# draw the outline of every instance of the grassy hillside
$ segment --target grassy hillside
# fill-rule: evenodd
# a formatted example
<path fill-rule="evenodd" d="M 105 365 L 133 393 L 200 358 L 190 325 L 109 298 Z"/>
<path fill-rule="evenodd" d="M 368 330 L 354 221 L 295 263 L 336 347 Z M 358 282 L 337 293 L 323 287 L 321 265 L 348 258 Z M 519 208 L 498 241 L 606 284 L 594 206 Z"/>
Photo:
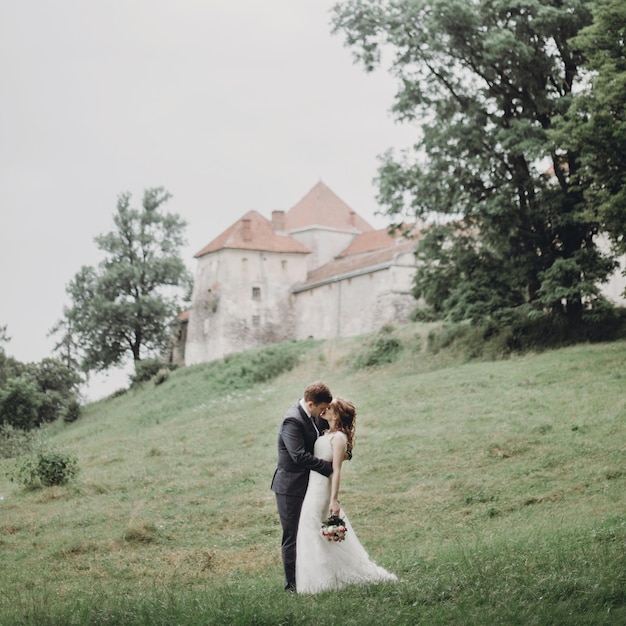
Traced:
<path fill-rule="evenodd" d="M 258 624 L 626 624 L 626 342 L 581 346 L 498 361 L 466 361 L 450 352 L 428 353 L 423 326 L 407 326 L 388 335 L 402 346 L 394 363 L 361 369 L 371 338 L 290 344 L 274 349 L 268 359 L 260 351 L 221 363 L 175 370 L 168 380 L 90 405 L 77 423 L 53 426 L 45 433 L 51 445 L 77 455 L 80 475 L 66 486 L 26 492 L 5 477 L 17 461 L 0 460 L 0 624 Z M 345 465 L 341 501 L 372 558 L 402 578 L 398 585 L 351 589 L 312 597 L 289 596 L 281 591 L 280 529 L 270 482 L 275 466 L 276 431 L 285 409 L 297 399 L 307 383 L 319 378 L 327 382 L 335 394 L 353 400 L 357 406 L 357 439 L 353 460 Z M 292 370 L 263 383 L 255 372 L 277 371 L 297 354 L 301 360 Z"/>

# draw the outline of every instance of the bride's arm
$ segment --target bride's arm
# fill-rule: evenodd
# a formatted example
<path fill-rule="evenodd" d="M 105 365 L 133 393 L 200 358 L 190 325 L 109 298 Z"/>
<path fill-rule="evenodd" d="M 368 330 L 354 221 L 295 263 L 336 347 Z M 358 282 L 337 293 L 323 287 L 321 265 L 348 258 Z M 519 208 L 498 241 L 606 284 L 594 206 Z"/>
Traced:
<path fill-rule="evenodd" d="M 341 433 L 334 436 L 331 441 L 331 445 L 333 452 L 333 461 L 332 459 L 333 472 L 331 476 L 331 495 L 329 511 L 330 515 L 339 515 L 340 507 L 338 497 L 340 481 L 341 468 L 345 455 L 347 447 L 347 440 L 344 434 Z"/>

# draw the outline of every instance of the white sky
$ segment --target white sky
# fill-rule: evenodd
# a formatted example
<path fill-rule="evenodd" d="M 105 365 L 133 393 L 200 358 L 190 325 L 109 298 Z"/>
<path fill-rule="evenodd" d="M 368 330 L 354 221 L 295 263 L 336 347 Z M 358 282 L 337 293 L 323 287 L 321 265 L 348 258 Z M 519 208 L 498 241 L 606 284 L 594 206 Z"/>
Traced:
<path fill-rule="evenodd" d="M 195 271 L 193 255 L 251 208 L 270 218 L 271 210 L 289 210 L 321 179 L 374 227 L 385 227 L 386 221 L 376 214 L 374 179 L 380 154 L 389 148 L 411 145 L 415 131 L 394 123 L 389 112 L 395 88 L 393 79 L 381 71 L 368 75 L 354 60 L 341 35 L 331 35 L 329 10 L 335 0 L 18 0 L 0 2 L 0 325 L 8 324 L 7 353 L 24 362 L 50 357 L 54 340 L 46 335 L 69 302 L 64 288 L 83 265 L 94 265 L 100 260 L 93 238 L 112 229 L 118 193 L 129 191 L 138 207 L 145 188 L 163 186 L 174 196 L 165 207 L 188 221 L 185 261 Z M 87 396 L 93 399 L 127 384 L 127 377 L 118 373 L 93 381 Z"/>

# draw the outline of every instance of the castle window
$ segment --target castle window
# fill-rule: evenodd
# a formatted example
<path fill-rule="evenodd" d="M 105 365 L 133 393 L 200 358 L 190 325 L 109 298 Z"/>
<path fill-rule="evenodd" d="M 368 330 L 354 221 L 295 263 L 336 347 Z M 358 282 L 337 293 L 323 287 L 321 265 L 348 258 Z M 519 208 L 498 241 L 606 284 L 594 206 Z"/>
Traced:
<path fill-rule="evenodd" d="M 286 270 L 287 266 L 287 261 L 285 260 L 281 260 L 281 266 L 282 270 Z"/>
<path fill-rule="evenodd" d="M 260 287 L 252 287 L 252 299 L 256 301 L 260 301 L 261 299 L 261 291 Z"/>
<path fill-rule="evenodd" d="M 254 328 L 258 328 L 260 325 L 260 316 L 258 315 L 253 315 L 252 318 L 252 325 Z"/>

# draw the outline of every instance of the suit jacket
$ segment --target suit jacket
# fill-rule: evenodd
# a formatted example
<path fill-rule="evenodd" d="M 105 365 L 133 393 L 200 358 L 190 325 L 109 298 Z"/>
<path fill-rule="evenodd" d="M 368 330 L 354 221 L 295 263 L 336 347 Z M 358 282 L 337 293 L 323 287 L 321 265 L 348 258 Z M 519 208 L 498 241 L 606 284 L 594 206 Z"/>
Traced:
<path fill-rule="evenodd" d="M 278 464 L 272 481 L 271 488 L 275 493 L 303 497 L 308 485 L 309 473 L 312 469 L 328 477 L 332 472 L 332 463 L 313 456 L 313 450 L 318 434 L 310 419 L 307 415 L 298 402 L 288 410 L 279 429 L 278 438 Z M 327 422 L 316 420 L 319 430 L 327 426 Z"/>

